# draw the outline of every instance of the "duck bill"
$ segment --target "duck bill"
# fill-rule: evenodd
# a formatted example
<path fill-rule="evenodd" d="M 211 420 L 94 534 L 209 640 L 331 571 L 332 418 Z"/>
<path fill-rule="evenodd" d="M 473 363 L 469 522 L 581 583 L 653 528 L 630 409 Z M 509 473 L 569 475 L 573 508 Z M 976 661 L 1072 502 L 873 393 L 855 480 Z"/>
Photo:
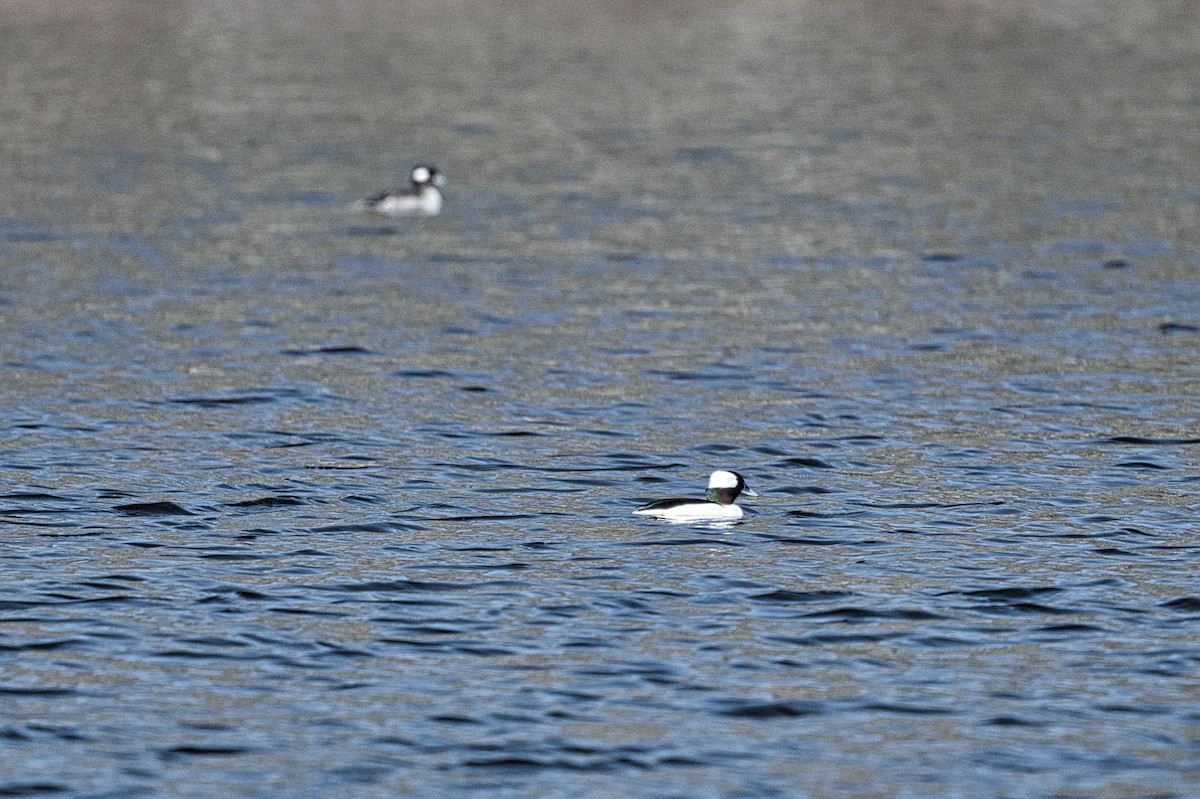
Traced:
<path fill-rule="evenodd" d="M 747 486 L 741 492 L 744 496 L 756 497 L 761 496 L 756 492 Z"/>

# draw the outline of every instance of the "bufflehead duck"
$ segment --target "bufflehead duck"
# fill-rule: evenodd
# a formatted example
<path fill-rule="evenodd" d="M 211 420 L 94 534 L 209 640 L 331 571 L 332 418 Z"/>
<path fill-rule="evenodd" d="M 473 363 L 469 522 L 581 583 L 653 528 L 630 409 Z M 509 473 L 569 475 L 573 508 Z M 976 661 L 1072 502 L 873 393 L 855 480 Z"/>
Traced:
<path fill-rule="evenodd" d="M 673 521 L 718 521 L 739 519 L 744 515 L 743 510 L 734 503 L 739 494 L 754 496 L 759 495 L 748 487 L 743 477 L 734 471 L 718 470 L 711 474 L 704 499 L 680 498 L 671 498 L 654 501 L 638 508 L 632 513 Z"/>
<path fill-rule="evenodd" d="M 441 191 L 446 185 L 445 177 L 433 166 L 417 165 L 410 174 L 411 188 L 405 191 L 384 192 L 356 203 L 356 208 L 392 216 L 434 216 L 440 213 L 443 202 Z"/>

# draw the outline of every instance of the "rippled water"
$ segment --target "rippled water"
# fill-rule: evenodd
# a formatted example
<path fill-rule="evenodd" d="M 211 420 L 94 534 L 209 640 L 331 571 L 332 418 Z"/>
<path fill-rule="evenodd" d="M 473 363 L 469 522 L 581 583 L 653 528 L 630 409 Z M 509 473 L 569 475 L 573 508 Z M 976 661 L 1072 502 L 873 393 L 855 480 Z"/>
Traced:
<path fill-rule="evenodd" d="M 453 3 L 117 3 L 8 4 L 0 13 L 5 69 L 0 229 L 1 406 L 0 796 L 975 797 L 1195 797 L 1200 779 L 1200 529 L 1200 290 L 1200 52 L 1195 9 L 1174 3 L 840 3 L 649 4 Z M 734 467 L 762 494 L 735 527 L 670 526 L 629 515 L 648 498 L 702 492 L 709 470 Z M 450 176 L 446 213 L 435 220 L 394 221 L 349 213 L 347 203 L 393 183 L 427 159 Z"/>

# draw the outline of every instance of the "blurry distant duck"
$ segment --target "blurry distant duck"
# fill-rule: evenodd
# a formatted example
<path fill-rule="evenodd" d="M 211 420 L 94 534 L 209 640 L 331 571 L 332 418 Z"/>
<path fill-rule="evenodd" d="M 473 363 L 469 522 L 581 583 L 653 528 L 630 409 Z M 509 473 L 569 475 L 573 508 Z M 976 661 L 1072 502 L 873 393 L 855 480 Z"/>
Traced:
<path fill-rule="evenodd" d="M 443 202 L 441 190 L 446 186 L 445 176 L 434 166 L 418 165 L 410 172 L 411 186 L 404 191 L 384 192 L 360 201 L 355 204 L 356 209 L 392 216 L 434 216 L 440 213 Z"/>
<path fill-rule="evenodd" d="M 686 498 L 671 498 L 654 501 L 637 508 L 633 513 L 672 521 L 722 521 L 738 519 L 744 515 L 743 510 L 734 503 L 739 495 L 758 496 L 756 492 L 748 487 L 742 475 L 728 470 L 716 470 L 711 475 L 704 499 Z"/>

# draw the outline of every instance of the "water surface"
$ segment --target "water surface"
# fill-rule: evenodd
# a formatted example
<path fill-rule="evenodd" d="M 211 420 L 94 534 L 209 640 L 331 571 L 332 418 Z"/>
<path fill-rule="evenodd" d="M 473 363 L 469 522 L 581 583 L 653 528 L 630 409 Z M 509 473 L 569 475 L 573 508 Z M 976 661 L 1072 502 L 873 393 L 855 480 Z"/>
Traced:
<path fill-rule="evenodd" d="M 984 3 L 381 3 L 12 4 L 0 13 L 5 68 L 0 246 L 0 558 L 0 796 L 1018 797 L 1191 797 L 1200 778 L 1200 590 L 1197 586 L 1200 161 L 1200 72 L 1194 10 L 1169 2 L 1009 5 Z M 716 467 L 738 469 L 762 495 L 736 527 L 669 526 L 629 516 L 642 500 L 699 491 Z M 349 213 L 348 202 L 396 183 L 418 161 L 435 162 L 452 181 L 443 217 L 397 221 Z"/>

